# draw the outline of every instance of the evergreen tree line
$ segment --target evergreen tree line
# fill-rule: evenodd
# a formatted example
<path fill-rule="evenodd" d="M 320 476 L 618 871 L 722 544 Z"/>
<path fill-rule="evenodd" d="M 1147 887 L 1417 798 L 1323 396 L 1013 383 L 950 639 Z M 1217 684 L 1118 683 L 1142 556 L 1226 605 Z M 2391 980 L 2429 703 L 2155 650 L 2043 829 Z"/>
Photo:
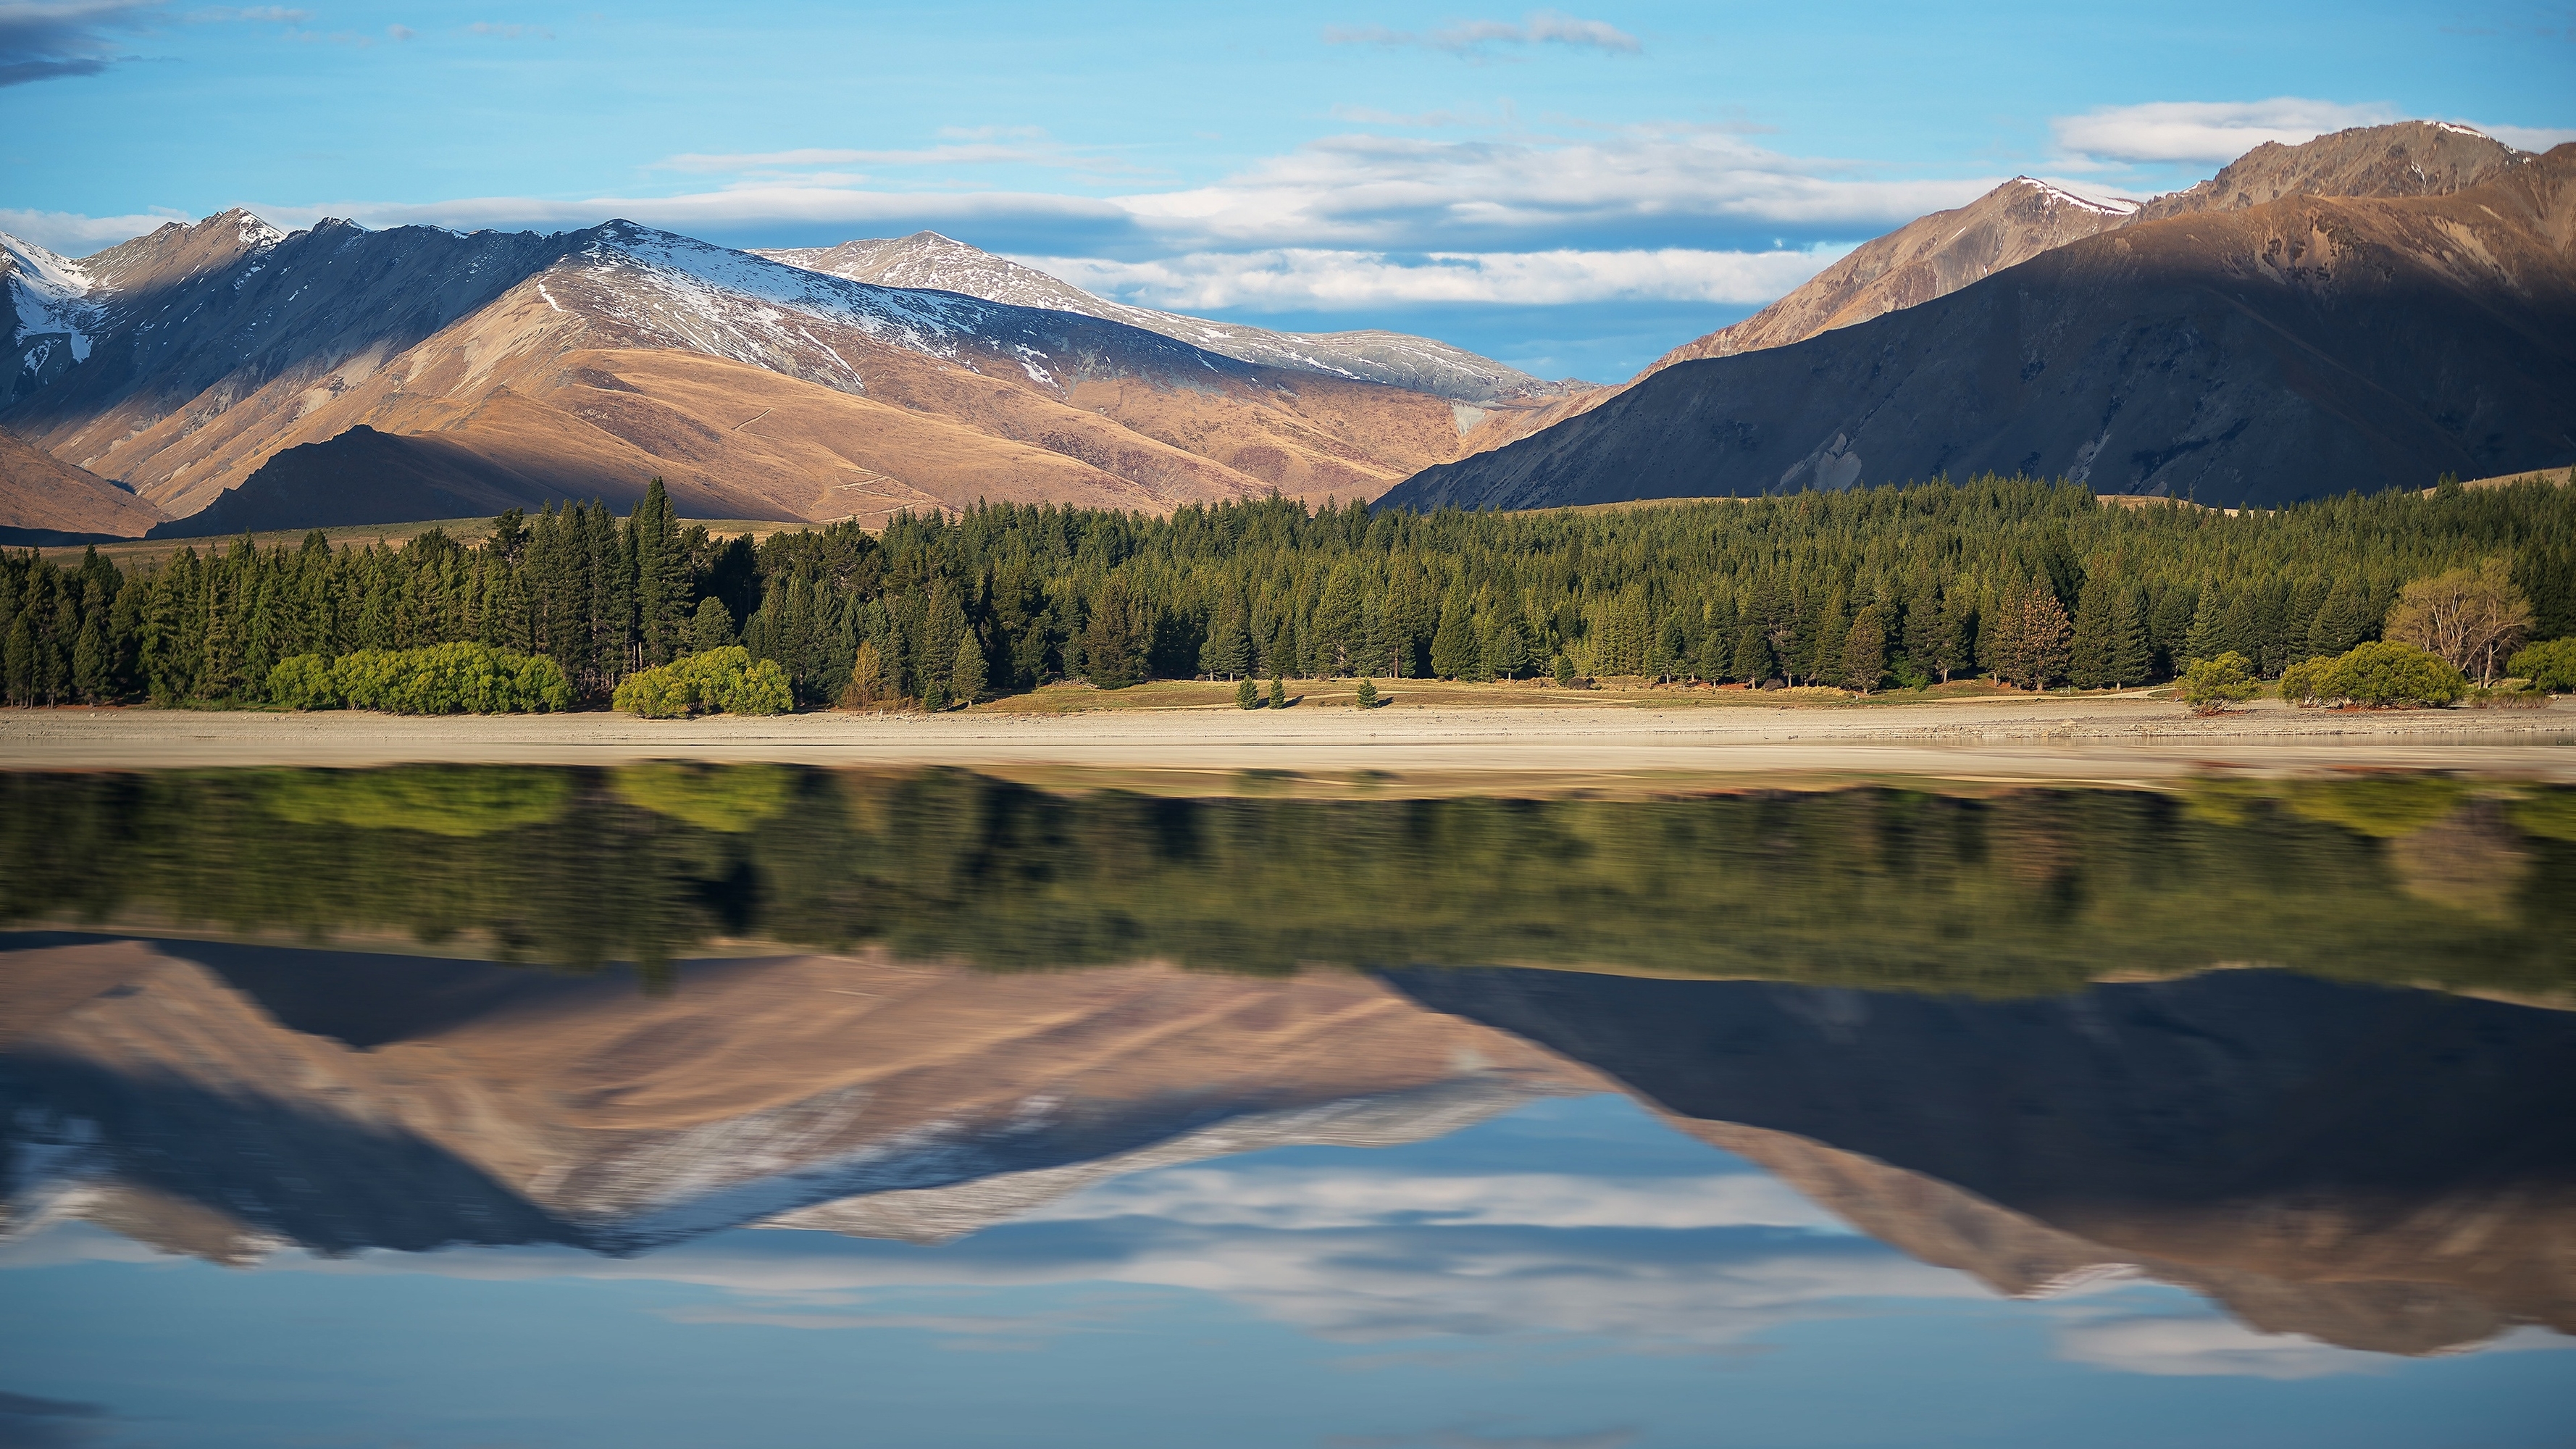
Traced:
<path fill-rule="evenodd" d="M 627 520 L 595 503 L 504 515 L 481 546 L 429 532 L 401 547 L 232 547 L 134 568 L 0 556 L 0 662 L 11 701 L 262 702 L 278 660 L 467 641 L 554 659 L 581 697 L 602 701 L 627 674 L 733 643 L 785 670 L 798 703 L 967 700 L 1073 677 L 1114 688 L 1150 677 L 1525 677 L 1540 672 L 1876 688 L 1984 675 L 2027 687 L 2129 685 L 2171 677 L 2189 660 L 2238 652 L 2265 676 L 2376 637 L 2407 581 L 2500 558 L 2534 610 L 2532 638 L 2576 636 L 2576 490 L 2542 484 L 2338 498 L 2237 516 L 2182 505 L 2106 508 L 2082 485 L 1984 477 L 1975 481 L 1591 511 L 1428 514 L 1273 499 L 1183 508 L 1168 516 L 1015 503 L 895 517 L 878 537 L 848 523 L 775 535 L 757 545 L 679 526 L 658 483 Z"/>

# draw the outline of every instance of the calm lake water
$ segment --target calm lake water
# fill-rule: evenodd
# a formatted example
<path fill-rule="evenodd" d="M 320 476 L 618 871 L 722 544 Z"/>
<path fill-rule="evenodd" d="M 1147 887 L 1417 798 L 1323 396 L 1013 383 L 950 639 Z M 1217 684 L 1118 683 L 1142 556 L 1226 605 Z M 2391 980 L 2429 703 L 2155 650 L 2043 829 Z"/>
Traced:
<path fill-rule="evenodd" d="M 2176 793 L 1935 787 L 1620 800 L 1408 799 L 1386 780 L 1243 776 L 1203 800 L 927 774 L 672 767 L 0 776 L 0 1445 L 1042 1445 L 1510 1449 L 1732 1445 L 2567 1445 L 2575 1415 L 2576 992 L 2576 794 L 2437 776 L 2207 783 Z"/>

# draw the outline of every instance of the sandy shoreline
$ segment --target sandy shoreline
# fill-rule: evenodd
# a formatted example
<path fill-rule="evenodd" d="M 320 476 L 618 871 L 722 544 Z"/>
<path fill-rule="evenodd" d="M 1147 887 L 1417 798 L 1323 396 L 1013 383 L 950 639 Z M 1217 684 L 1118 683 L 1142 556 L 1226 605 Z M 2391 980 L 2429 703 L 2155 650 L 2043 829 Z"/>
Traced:
<path fill-rule="evenodd" d="M 1197 772 L 1381 773 L 1398 777 L 1502 774 L 1539 779 L 1851 773 L 1973 779 L 2154 783 L 2217 769 L 2293 773 L 2362 768 L 2448 769 L 2576 783 L 2576 700 L 2540 710 L 2334 713 L 2262 705 L 2199 720 L 2171 702 L 2131 698 L 1962 700 L 1857 710 L 1798 708 L 1489 708 L 1106 711 L 1065 715 L 807 715 L 652 722 L 601 712 L 551 716 L 410 718 L 341 711 L 300 715 L 149 710 L 0 710 L 0 768 L 69 770 L 453 763 L 608 764 L 638 760 L 781 761 L 818 765 Z"/>

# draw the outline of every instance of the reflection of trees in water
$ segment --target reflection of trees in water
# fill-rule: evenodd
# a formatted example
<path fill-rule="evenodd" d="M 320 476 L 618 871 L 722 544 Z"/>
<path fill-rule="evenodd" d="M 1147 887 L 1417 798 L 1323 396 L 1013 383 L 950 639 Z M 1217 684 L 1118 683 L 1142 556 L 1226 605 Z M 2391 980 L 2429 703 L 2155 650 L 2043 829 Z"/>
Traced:
<path fill-rule="evenodd" d="M 950 770 L 893 776 L 780 767 L 654 765 L 609 770 L 457 769 L 0 777 L 0 919 L 178 924 L 320 937 L 392 933 L 577 967 L 620 958 L 653 965 L 717 939 L 750 937 L 822 947 L 878 942 L 902 953 L 1010 969 L 1160 958 L 1200 967 L 1276 972 L 1302 963 L 1529 962 L 1988 993 L 2060 990 L 2092 977 L 2261 960 L 2354 979 L 2437 982 L 2536 992 L 2566 988 L 2576 915 L 2576 815 L 2568 795 L 2434 778 L 2208 784 L 2177 795 L 2029 789 L 1980 800 L 1887 789 L 1641 801 L 1173 799 L 1114 792 L 1054 794 Z"/>

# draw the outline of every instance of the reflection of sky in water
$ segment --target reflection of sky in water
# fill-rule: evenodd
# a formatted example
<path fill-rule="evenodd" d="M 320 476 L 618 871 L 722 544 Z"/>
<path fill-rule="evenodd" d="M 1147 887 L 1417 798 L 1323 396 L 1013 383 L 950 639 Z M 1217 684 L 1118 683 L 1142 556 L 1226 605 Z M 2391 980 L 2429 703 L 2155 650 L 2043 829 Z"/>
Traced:
<path fill-rule="evenodd" d="M 0 1389 L 57 1403 L 0 1400 L 0 1444 L 710 1445 L 743 1444 L 1516 1446 L 1520 1449 L 1711 1444 L 2561 1444 L 2576 1398 L 2559 1338 L 2526 1329 L 2470 1354 L 2403 1360 L 2251 1332 L 2178 1288 L 2108 1280 L 2041 1303 L 2015 1303 L 1847 1230 L 1766 1173 L 1668 1130 L 1625 1098 L 1548 1101 L 1435 1141 L 1375 1151 L 1306 1146 L 1137 1174 L 939 1248 L 799 1231 L 735 1230 L 630 1260 L 548 1249 L 363 1254 L 337 1262 L 286 1250 L 249 1273 L 165 1257 L 87 1225 L 62 1225 L 0 1249 Z"/>

